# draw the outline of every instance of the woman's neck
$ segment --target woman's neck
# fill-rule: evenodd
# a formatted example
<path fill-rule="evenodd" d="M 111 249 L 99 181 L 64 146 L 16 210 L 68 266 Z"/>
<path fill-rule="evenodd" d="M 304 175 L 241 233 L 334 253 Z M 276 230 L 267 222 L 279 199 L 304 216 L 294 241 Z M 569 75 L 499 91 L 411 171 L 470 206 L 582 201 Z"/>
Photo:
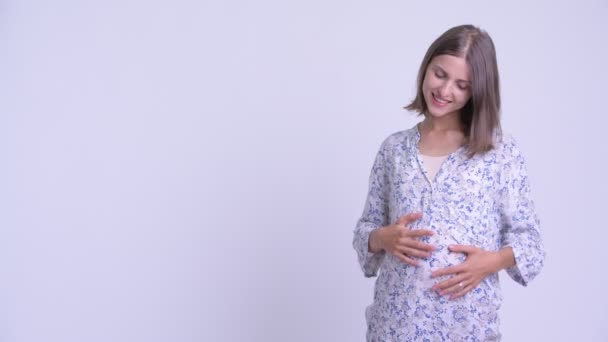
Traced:
<path fill-rule="evenodd" d="M 428 132 L 444 133 L 453 132 L 464 132 L 464 128 L 462 124 L 458 115 L 449 115 L 442 117 L 438 118 L 426 115 L 424 119 L 421 124 L 421 128 Z"/>
<path fill-rule="evenodd" d="M 455 151 L 466 143 L 466 139 L 462 125 L 458 117 L 454 117 L 459 120 L 450 119 L 449 117 L 435 118 L 427 115 L 424 120 L 420 123 L 419 130 L 421 138 L 419 144 L 420 152 L 425 155 L 436 156 L 441 156 L 446 155 Z"/>

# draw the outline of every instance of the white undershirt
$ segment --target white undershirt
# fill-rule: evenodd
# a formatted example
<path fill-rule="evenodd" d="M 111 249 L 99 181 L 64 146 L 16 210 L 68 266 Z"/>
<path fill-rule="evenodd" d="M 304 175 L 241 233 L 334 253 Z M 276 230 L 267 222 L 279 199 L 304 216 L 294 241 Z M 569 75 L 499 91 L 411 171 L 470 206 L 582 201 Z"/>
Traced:
<path fill-rule="evenodd" d="M 439 156 L 430 156 L 421 154 L 423 161 L 424 167 L 427 172 L 429 177 L 429 181 L 433 182 L 437 173 L 439 170 L 443 162 L 447 159 L 449 155 Z"/>

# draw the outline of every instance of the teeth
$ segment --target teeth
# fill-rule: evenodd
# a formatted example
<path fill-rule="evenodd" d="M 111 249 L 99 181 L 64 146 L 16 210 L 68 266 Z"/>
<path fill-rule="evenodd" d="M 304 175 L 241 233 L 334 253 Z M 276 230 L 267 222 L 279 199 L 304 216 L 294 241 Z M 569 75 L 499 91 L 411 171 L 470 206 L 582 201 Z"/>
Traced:
<path fill-rule="evenodd" d="M 437 96 L 433 95 L 436 101 L 442 104 L 444 104 L 448 103 L 448 101 L 439 99 Z"/>

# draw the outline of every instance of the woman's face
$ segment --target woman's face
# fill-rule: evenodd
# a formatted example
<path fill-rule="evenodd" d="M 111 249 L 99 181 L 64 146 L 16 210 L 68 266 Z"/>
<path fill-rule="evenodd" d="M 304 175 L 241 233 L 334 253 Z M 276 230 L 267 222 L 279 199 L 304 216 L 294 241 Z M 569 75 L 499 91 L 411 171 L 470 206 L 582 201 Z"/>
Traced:
<path fill-rule="evenodd" d="M 439 55 L 433 58 L 426 71 L 422 87 L 423 94 L 428 108 L 428 115 L 438 118 L 453 114 L 458 115 L 461 108 L 464 107 L 471 97 L 471 88 L 469 67 L 464 58 L 447 55 Z"/>

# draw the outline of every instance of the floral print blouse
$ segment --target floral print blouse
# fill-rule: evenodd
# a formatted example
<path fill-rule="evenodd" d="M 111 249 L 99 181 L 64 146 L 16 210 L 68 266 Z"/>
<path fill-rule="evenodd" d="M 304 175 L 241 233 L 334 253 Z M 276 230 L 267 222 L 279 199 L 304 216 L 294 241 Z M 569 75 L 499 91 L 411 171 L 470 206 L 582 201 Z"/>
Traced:
<path fill-rule="evenodd" d="M 429 179 L 418 149 L 420 134 L 415 125 L 410 129 L 392 134 L 383 143 L 376 157 L 369 180 L 369 189 L 363 213 L 354 230 L 353 244 L 362 270 L 366 277 L 378 276 L 375 283 L 373 303 L 365 309 L 368 342 L 391 341 L 500 341 L 498 310 L 502 300 L 497 274 L 490 275 L 464 296 L 454 300 L 448 300 L 449 296 L 440 296 L 430 288 L 447 277 L 431 279 L 431 272 L 449 266 L 465 261 L 465 254 L 449 252 L 447 246 L 453 244 L 473 245 L 492 252 L 507 246 L 512 247 L 516 263 L 512 268 L 506 270 L 510 277 L 522 285 L 527 285 L 541 270 L 545 255 L 540 235 L 539 224 L 531 194 L 524 159 L 513 138 L 504 133 L 495 139 L 495 148 L 487 153 L 468 158 L 464 146 L 448 156 L 433 180 Z M 410 229 L 431 229 L 435 235 L 421 239 L 437 248 L 428 259 L 418 259 L 419 267 L 410 266 L 384 251 L 373 254 L 368 251 L 368 238 L 372 230 L 395 222 L 401 216 L 413 212 L 423 212 L 422 218 L 410 225 Z"/>

